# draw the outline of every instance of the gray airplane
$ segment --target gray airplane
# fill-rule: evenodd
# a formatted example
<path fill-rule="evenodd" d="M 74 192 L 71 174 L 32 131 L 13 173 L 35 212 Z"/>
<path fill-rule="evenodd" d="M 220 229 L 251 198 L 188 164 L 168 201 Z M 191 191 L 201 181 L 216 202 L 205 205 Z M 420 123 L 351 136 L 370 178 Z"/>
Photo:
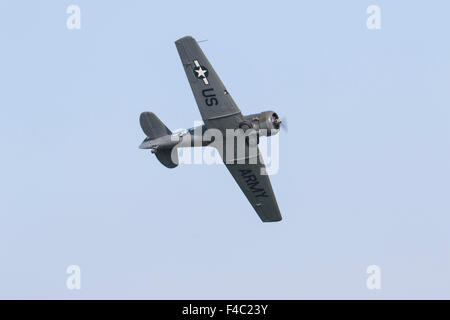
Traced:
<path fill-rule="evenodd" d="M 244 116 L 221 81 L 195 39 L 189 35 L 174 42 L 178 52 L 204 123 L 204 126 L 178 131 L 173 134 L 153 112 L 143 112 L 140 116 L 140 124 L 147 137 L 140 146 L 141 149 L 151 149 L 161 163 L 168 168 L 175 168 L 178 164 L 178 155 L 176 151 L 177 147 L 214 146 L 213 139 L 205 139 L 203 135 L 210 129 L 216 129 L 223 133 L 224 138 L 228 136 L 229 129 L 241 129 L 245 132 L 256 132 L 256 139 L 251 139 L 252 135 L 248 135 L 245 140 L 245 144 L 250 145 L 254 141 L 256 152 L 252 155 L 247 145 L 245 151 L 245 156 L 238 159 L 234 154 L 227 158 L 224 150 L 219 150 L 225 165 L 263 222 L 274 222 L 282 219 L 278 205 L 268 176 L 265 172 L 265 167 L 262 156 L 256 144 L 259 143 L 259 136 L 270 136 L 279 132 L 281 121 L 275 112 L 270 111 Z"/>

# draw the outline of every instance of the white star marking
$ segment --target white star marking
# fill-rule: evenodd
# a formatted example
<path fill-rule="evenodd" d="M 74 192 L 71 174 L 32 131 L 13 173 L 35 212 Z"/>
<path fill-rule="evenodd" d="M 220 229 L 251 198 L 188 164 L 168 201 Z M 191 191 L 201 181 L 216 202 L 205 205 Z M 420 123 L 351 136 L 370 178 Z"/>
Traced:
<path fill-rule="evenodd" d="M 195 70 L 198 74 L 199 79 L 201 77 L 205 77 L 206 70 L 203 70 L 200 66 L 199 69 Z"/>
<path fill-rule="evenodd" d="M 196 70 L 194 70 L 198 73 L 197 77 L 200 78 L 202 77 L 202 79 L 205 85 L 208 85 L 209 83 L 207 79 L 205 74 L 207 71 L 208 70 L 203 70 L 200 65 L 198 61 L 196 60 L 194 60 L 194 65 L 198 68 L 200 69 Z"/>

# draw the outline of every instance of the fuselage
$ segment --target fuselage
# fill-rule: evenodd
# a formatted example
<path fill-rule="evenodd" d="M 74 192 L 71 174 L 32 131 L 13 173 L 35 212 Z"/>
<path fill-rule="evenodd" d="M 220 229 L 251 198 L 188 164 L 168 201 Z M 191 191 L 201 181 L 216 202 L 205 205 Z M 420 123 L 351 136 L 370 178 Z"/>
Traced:
<path fill-rule="evenodd" d="M 176 146 L 179 147 L 202 147 L 207 146 L 212 143 L 212 139 L 204 137 L 208 127 L 204 125 L 187 129 L 179 129 L 172 133 L 156 138 L 147 137 L 140 145 L 140 149 L 151 149 L 155 151 L 158 149 L 171 149 Z M 281 121 L 276 113 L 272 111 L 267 111 L 257 114 L 252 114 L 244 117 L 239 128 L 245 131 L 249 129 L 254 129 L 258 136 L 270 136 L 279 132 L 280 125 Z"/>
<path fill-rule="evenodd" d="M 205 125 L 194 127 L 188 129 L 182 129 L 174 131 L 172 134 L 153 139 L 147 137 L 140 146 L 141 149 L 152 149 L 156 148 L 161 149 L 170 149 L 177 145 L 179 147 L 200 147 L 209 145 L 211 142 L 204 139 L 203 136 L 207 129 Z"/>

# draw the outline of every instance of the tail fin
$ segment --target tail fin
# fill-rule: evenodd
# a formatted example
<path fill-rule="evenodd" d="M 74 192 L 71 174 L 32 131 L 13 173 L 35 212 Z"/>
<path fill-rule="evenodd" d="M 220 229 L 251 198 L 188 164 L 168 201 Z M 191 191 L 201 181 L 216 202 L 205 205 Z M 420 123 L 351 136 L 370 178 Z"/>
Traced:
<path fill-rule="evenodd" d="M 162 164 L 168 168 L 173 168 L 177 167 L 178 163 L 178 152 L 173 148 L 171 149 L 167 149 L 157 150 L 155 154 L 158 159 Z M 173 151 L 173 156 L 172 154 Z"/>
<path fill-rule="evenodd" d="M 172 133 L 164 124 L 154 113 L 150 112 L 143 112 L 140 116 L 140 124 L 142 129 L 147 136 L 148 139 L 155 139 L 167 135 L 171 135 Z M 155 154 L 159 161 L 165 166 L 169 168 L 175 168 L 178 164 L 178 155 L 177 150 L 169 149 L 160 149 L 156 148 Z"/>

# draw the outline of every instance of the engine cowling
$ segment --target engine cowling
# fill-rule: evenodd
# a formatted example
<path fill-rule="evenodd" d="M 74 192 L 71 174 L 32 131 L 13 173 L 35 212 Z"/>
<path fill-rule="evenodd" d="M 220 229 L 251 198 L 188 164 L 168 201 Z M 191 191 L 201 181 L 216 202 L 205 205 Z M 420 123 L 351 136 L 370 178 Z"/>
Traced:
<path fill-rule="evenodd" d="M 253 129 L 257 130 L 258 136 L 269 136 L 274 135 L 278 133 L 280 129 L 281 121 L 276 113 L 272 111 L 266 111 L 258 114 L 254 114 L 248 115 L 244 117 L 244 122 L 252 125 Z"/>

